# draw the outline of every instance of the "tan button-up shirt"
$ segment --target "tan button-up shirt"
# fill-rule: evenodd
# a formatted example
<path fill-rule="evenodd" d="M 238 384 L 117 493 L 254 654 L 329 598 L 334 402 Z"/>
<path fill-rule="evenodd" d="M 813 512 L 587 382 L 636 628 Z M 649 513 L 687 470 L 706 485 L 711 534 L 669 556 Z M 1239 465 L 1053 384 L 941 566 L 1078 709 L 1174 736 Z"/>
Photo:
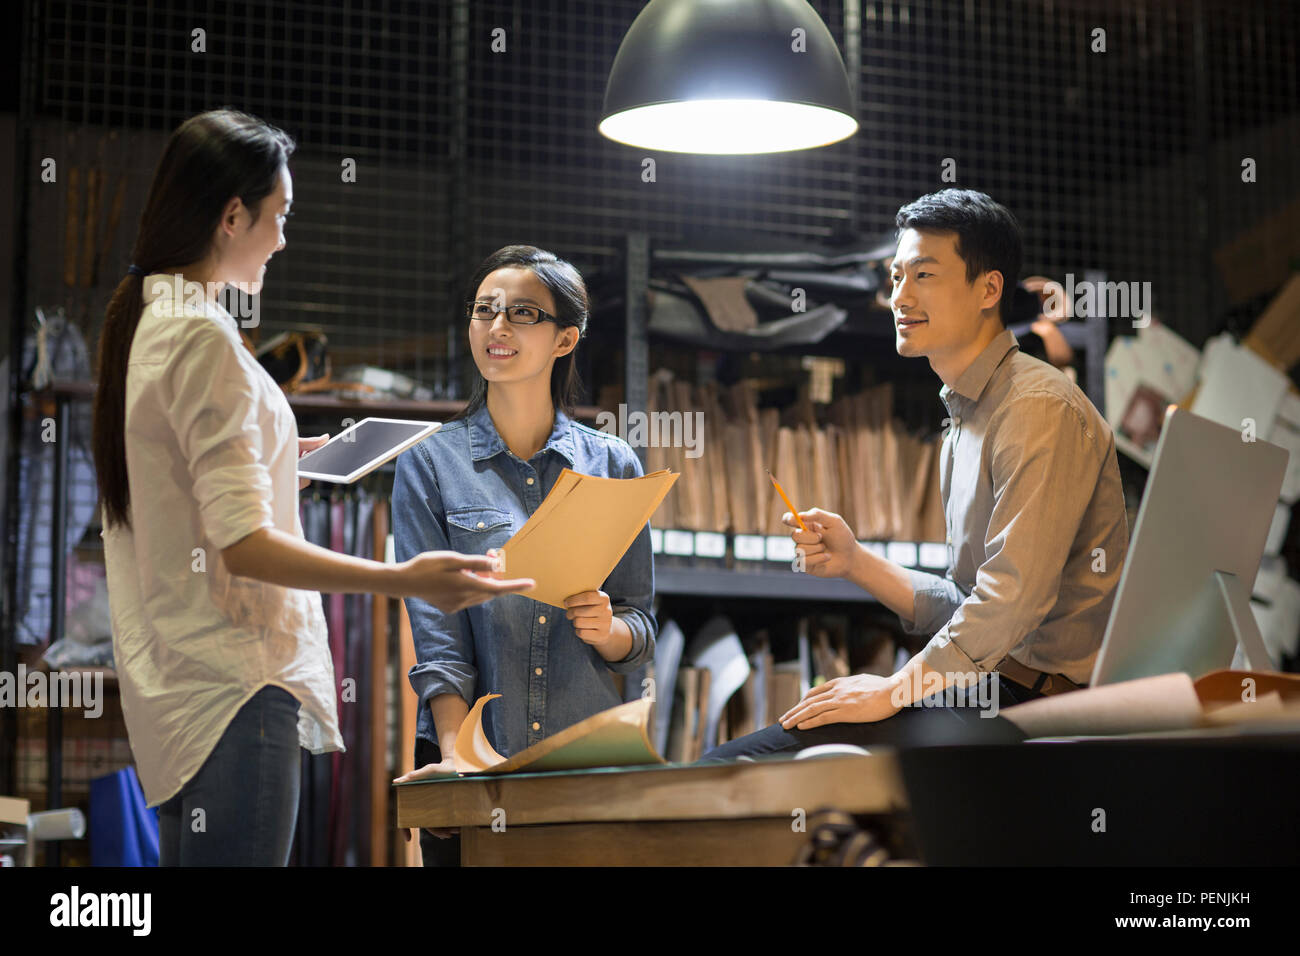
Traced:
<path fill-rule="evenodd" d="M 909 569 L 915 595 L 915 622 L 902 621 L 907 634 L 934 634 L 922 652 L 928 666 L 942 673 L 992 672 L 1007 654 L 1029 667 L 1087 684 L 1102 639 L 1128 545 L 1128 525 L 1112 430 L 1086 395 L 1059 370 L 1020 351 L 1014 333 L 1004 329 L 954 383 L 939 390 L 950 416 L 941 450 L 941 492 L 948 535 L 948 569 L 945 577 Z"/>

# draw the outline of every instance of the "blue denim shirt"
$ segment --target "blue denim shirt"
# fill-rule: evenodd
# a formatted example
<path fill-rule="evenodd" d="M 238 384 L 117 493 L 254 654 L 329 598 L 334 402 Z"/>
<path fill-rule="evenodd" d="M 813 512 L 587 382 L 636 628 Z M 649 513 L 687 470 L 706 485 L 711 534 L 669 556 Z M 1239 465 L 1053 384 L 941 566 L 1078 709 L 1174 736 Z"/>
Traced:
<path fill-rule="evenodd" d="M 417 735 L 438 744 L 429 703 L 438 694 L 457 693 L 470 705 L 487 692 L 503 694 L 484 709 L 484 730 L 493 747 L 506 758 L 594 714 L 623 702 L 611 674 L 633 672 L 653 659 L 657 626 L 652 607 L 654 581 L 650 532 L 648 523 L 600 589 L 609 594 L 614 613 L 628 625 L 634 642 L 627 658 L 611 663 L 578 637 L 564 611 L 514 593 L 450 615 L 417 598 L 405 598 L 413 632 L 417 661 L 408 676 L 419 699 Z M 631 478 L 644 474 L 638 457 L 624 440 L 575 422 L 557 410 L 553 432 L 543 449 L 526 462 L 509 451 L 485 406 L 468 418 L 451 422 L 397 458 L 392 508 L 396 558 L 402 562 L 423 551 L 448 550 L 477 555 L 504 544 L 537 509 L 565 467 L 594 477 Z"/>

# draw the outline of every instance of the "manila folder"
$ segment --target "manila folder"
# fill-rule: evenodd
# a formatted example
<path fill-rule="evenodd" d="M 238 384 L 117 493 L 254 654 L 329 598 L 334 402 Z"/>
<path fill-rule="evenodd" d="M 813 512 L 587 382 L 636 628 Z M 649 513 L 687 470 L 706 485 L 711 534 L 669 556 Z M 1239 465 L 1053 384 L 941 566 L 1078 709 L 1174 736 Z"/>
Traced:
<path fill-rule="evenodd" d="M 537 585 L 522 595 L 562 609 L 565 599 L 581 592 L 599 590 L 679 477 L 665 470 L 632 479 L 612 479 L 579 474 L 566 468 L 539 507 L 519 531 L 503 545 L 505 575 L 514 578 L 533 578 Z"/>

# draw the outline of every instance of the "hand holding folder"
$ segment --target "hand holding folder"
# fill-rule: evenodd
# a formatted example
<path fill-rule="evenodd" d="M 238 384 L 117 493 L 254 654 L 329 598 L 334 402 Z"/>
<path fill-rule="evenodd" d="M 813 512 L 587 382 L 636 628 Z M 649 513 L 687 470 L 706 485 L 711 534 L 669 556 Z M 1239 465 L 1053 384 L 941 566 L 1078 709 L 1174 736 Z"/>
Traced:
<path fill-rule="evenodd" d="M 583 592 L 599 590 L 679 477 L 665 470 L 632 479 L 614 479 L 583 475 L 565 468 L 546 498 L 521 529 L 500 549 L 504 566 L 500 570 L 514 578 L 532 578 L 537 586 L 522 592 L 524 596 L 564 609 L 566 598 Z"/>

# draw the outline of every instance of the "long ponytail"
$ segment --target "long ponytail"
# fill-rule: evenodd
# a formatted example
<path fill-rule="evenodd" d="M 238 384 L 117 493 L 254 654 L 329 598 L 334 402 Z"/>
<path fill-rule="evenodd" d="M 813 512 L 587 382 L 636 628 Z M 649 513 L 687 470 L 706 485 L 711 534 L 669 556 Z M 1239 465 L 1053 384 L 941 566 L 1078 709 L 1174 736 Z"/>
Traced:
<path fill-rule="evenodd" d="M 250 115 L 232 110 L 215 110 L 188 119 L 170 137 L 154 175 L 132 252 L 133 270 L 120 281 L 108 305 L 97 351 L 97 385 L 93 409 L 93 451 L 106 529 L 116 524 L 130 527 L 130 495 L 125 448 L 126 378 L 131 346 L 143 312 L 143 277 L 151 273 L 178 271 L 207 257 L 223 212 L 230 199 L 238 196 L 256 223 L 261 201 L 274 191 L 279 175 L 296 145 L 284 132 Z"/>

